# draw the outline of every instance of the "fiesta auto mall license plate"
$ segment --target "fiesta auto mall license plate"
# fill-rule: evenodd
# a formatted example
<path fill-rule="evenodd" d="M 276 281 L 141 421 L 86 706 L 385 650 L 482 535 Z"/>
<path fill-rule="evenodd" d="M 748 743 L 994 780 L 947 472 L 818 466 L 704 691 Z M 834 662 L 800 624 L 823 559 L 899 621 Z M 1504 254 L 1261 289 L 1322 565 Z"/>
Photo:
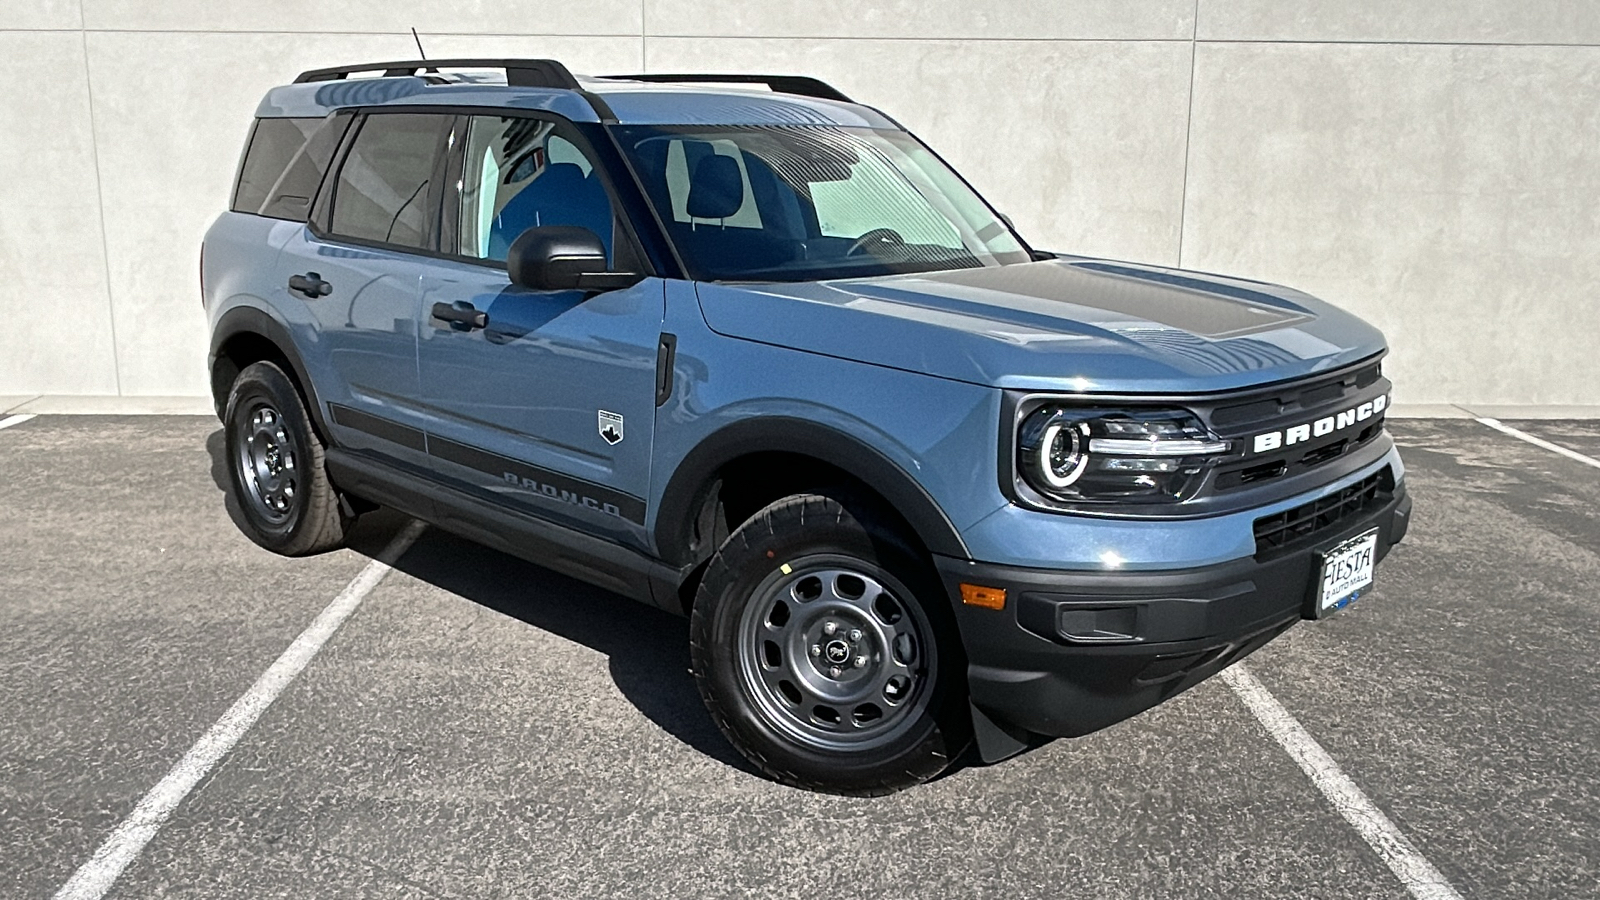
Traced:
<path fill-rule="evenodd" d="M 1340 544 L 1322 554 L 1321 578 L 1314 613 L 1315 619 L 1330 615 L 1358 598 L 1363 590 L 1373 583 L 1376 551 L 1379 530 L 1375 528 Z"/>

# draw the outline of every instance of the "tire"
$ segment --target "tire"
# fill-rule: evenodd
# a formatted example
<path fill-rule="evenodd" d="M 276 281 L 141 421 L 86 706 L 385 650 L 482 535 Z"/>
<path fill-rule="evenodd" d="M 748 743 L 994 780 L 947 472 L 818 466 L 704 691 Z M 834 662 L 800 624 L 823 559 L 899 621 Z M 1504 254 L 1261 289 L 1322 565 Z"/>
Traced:
<path fill-rule="evenodd" d="M 241 531 L 262 547 L 287 556 L 313 555 L 342 547 L 353 518 L 342 513 L 337 492 L 324 471 L 324 447 L 315 433 L 297 388 L 281 368 L 270 362 L 256 362 L 242 370 L 231 387 L 223 418 L 231 495 L 240 512 Z"/>
<path fill-rule="evenodd" d="M 794 495 L 767 506 L 733 532 L 709 562 L 691 611 L 691 657 L 698 688 L 718 727 L 738 751 L 772 779 L 804 789 L 861 796 L 888 794 L 926 781 L 941 773 L 971 740 L 965 697 L 965 662 L 951 613 L 930 561 L 864 504 L 841 493 Z"/>

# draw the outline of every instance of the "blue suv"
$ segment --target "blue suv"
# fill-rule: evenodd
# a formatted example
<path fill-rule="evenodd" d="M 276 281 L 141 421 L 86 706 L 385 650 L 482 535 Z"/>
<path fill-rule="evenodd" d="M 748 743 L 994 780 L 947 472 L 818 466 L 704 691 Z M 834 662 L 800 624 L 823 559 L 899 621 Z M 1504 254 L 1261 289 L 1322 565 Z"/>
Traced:
<path fill-rule="evenodd" d="M 1410 509 L 1400 459 L 1383 423 L 1389 399 L 1382 334 L 1353 316 L 1291 289 L 1236 278 L 1036 250 L 930 149 L 885 115 L 812 78 L 744 75 L 577 77 L 551 59 L 386 62 L 305 72 L 261 101 L 230 204 L 205 236 L 200 279 L 211 325 L 210 376 L 245 531 L 263 547 L 291 556 L 338 548 L 355 517 L 379 503 L 577 578 L 689 617 L 694 675 L 715 723 L 752 764 L 786 784 L 853 794 L 887 793 L 931 778 L 969 748 L 992 763 L 1048 737 L 1082 735 L 1152 707 L 1243 657 L 1302 619 L 1327 616 L 1370 589 L 1376 564 L 1405 533 Z"/>

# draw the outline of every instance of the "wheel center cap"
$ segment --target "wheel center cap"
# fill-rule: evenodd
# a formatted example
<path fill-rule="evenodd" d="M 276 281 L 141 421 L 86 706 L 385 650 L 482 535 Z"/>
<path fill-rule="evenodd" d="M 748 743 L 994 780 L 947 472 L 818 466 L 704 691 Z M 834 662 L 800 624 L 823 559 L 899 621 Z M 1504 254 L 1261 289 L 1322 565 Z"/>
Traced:
<path fill-rule="evenodd" d="M 845 641 L 837 638 L 828 642 L 824 648 L 824 656 L 831 663 L 837 665 L 842 664 L 851 658 L 851 646 Z"/>

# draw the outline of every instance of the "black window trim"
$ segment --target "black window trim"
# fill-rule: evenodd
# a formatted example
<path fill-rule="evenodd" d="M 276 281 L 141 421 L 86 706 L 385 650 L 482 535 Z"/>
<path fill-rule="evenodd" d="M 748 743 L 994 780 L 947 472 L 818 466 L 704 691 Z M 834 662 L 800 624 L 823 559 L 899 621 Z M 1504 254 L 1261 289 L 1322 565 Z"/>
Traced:
<path fill-rule="evenodd" d="M 237 165 L 229 200 L 229 211 L 259 215 L 259 213 L 249 213 L 237 208 L 239 191 L 242 184 L 243 175 L 260 126 L 261 117 L 252 118 L 251 126 Z"/>

